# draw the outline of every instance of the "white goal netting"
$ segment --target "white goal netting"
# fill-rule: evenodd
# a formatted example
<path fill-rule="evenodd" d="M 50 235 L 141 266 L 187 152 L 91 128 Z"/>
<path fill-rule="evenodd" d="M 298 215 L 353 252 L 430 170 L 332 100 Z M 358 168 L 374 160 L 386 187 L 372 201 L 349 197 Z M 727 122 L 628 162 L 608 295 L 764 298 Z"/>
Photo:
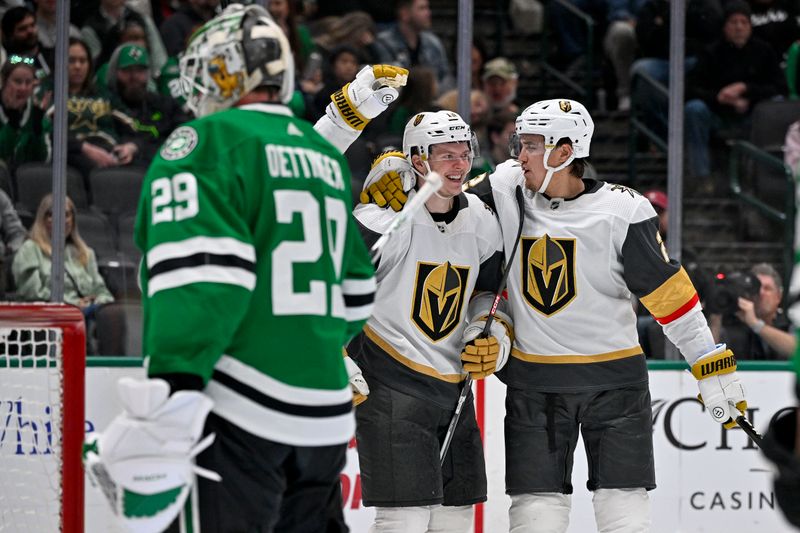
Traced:
<path fill-rule="evenodd" d="M 0 332 L 0 531 L 48 533 L 61 531 L 62 483 L 62 419 L 64 412 L 62 403 L 63 381 L 63 337 L 61 328 L 13 328 L 1 327 Z"/>

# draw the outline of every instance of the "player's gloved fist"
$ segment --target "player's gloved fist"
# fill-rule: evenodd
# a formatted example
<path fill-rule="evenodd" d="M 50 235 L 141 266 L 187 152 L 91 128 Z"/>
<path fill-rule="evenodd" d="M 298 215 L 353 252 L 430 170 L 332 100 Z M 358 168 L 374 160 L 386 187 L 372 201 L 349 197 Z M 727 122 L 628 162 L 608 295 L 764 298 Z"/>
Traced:
<path fill-rule="evenodd" d="M 365 401 L 370 392 L 368 385 L 357 364 L 348 356 L 344 356 L 345 364 L 348 376 L 353 393 L 353 405 L 356 406 Z"/>
<path fill-rule="evenodd" d="M 490 335 L 484 339 L 480 337 L 485 326 L 485 320 L 477 320 L 469 325 L 462 335 L 462 340 L 465 344 L 461 357 L 463 369 L 475 380 L 483 379 L 501 369 L 507 362 L 511 347 L 511 340 L 504 325 L 494 320 L 490 327 Z"/>
<path fill-rule="evenodd" d="M 178 391 L 171 395 L 168 383 L 160 379 L 137 380 L 132 378 L 121 378 L 117 385 L 123 412 L 114 419 L 103 433 L 85 446 L 87 471 L 94 482 L 99 485 L 111 505 L 113 512 L 133 531 L 142 533 L 163 531 L 179 513 L 193 485 L 195 474 L 219 481 L 219 475 L 196 466 L 193 458 L 213 442 L 213 434 L 200 441 L 205 420 L 213 405 L 209 397 L 199 391 Z"/>
<path fill-rule="evenodd" d="M 388 151 L 378 156 L 373 163 L 370 171 L 364 183 L 363 189 L 360 195 L 360 202 L 364 204 L 373 203 L 381 207 L 390 207 L 396 212 L 402 210 L 408 198 L 406 192 L 411 190 L 416 185 L 416 178 L 411 165 L 400 151 Z"/>
<path fill-rule="evenodd" d="M 736 373 L 736 360 L 731 350 L 727 349 L 724 344 L 720 344 L 713 350 L 697 359 L 690 370 L 698 382 L 700 392 L 699 399 L 703 403 L 714 420 L 722 424 L 728 429 L 737 426 L 735 419 L 746 411 L 745 390 Z"/>
<path fill-rule="evenodd" d="M 357 75 L 355 79 L 331 95 L 332 103 L 326 108 L 326 112 L 333 121 L 339 123 L 343 122 L 352 129 L 361 131 L 370 120 L 384 111 L 399 95 L 397 88 L 406 85 L 408 72 L 405 68 L 389 65 L 365 66 Z"/>

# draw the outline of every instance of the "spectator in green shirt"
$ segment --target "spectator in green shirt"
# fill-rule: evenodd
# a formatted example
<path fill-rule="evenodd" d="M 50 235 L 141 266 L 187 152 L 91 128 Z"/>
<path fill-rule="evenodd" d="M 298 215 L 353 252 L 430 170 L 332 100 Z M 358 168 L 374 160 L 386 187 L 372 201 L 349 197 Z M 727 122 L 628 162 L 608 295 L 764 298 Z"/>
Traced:
<path fill-rule="evenodd" d="M 0 132 L 0 157 L 12 173 L 21 163 L 37 161 L 49 161 L 51 154 L 51 146 L 45 126 L 43 111 L 33 103 L 32 97 L 35 84 L 35 70 L 34 61 L 30 58 L 11 54 L 0 69 Z"/>

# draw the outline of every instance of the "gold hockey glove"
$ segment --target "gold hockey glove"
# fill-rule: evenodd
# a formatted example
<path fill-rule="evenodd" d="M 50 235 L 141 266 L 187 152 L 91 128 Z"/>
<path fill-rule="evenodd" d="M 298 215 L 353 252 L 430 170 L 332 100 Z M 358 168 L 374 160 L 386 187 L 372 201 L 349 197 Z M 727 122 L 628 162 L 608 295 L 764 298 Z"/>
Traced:
<path fill-rule="evenodd" d="M 501 369 L 507 361 L 511 346 L 511 340 L 504 325 L 496 321 L 490 325 L 490 336 L 485 338 L 478 338 L 485 326 L 485 319 L 473 322 L 466 328 L 462 336 L 465 345 L 461 355 L 462 365 L 465 371 L 469 373 L 473 380 L 483 379 Z"/>
<path fill-rule="evenodd" d="M 388 151 L 378 156 L 373 163 L 370 171 L 364 183 L 363 189 L 360 195 L 360 202 L 364 204 L 374 203 L 380 207 L 390 207 L 396 212 L 402 210 L 408 198 L 406 192 L 411 190 L 417 182 L 411 166 L 400 151 Z"/>

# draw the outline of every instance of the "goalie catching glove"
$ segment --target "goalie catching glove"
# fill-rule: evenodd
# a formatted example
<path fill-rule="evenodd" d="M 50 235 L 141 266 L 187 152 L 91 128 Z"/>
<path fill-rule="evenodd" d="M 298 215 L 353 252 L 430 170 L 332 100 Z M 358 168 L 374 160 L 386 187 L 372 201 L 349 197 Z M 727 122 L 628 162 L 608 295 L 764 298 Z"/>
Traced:
<path fill-rule="evenodd" d="M 344 127 L 359 131 L 363 130 L 367 123 L 385 110 L 399 95 L 398 88 L 406 84 L 408 76 L 408 70 L 401 67 L 389 65 L 374 65 L 364 67 L 357 75 L 353 81 L 331 95 L 332 102 L 326 107 L 326 113 L 331 120 L 340 127 Z"/>
<path fill-rule="evenodd" d="M 745 390 L 736 373 L 736 361 L 733 353 L 724 344 L 720 344 L 712 351 L 698 358 L 691 367 L 692 374 L 697 379 L 700 392 L 699 399 L 705 406 L 714 420 L 723 424 L 726 429 L 731 429 L 737 425 L 735 419 L 746 411 L 747 405 L 745 398 Z"/>
<path fill-rule="evenodd" d="M 138 380 L 131 378 L 121 378 L 118 383 L 118 390 L 124 411 L 114 419 L 104 432 L 86 445 L 85 456 L 87 471 L 95 484 L 99 485 L 115 513 L 129 531 L 136 533 L 154 533 L 164 531 L 180 512 L 193 485 L 195 474 L 217 481 L 221 479 L 217 474 L 194 465 L 194 457 L 212 443 L 214 435 L 210 435 L 199 442 L 205 420 L 213 405 L 209 397 L 197 391 L 178 391 L 170 396 L 170 388 L 166 381 L 159 379 Z"/>
<path fill-rule="evenodd" d="M 366 179 L 360 197 L 361 204 L 374 203 L 380 207 L 390 207 L 396 212 L 401 211 L 407 200 L 407 193 L 416 185 L 416 178 L 411 165 L 400 151 L 388 151 L 383 153 L 376 158 Z"/>

